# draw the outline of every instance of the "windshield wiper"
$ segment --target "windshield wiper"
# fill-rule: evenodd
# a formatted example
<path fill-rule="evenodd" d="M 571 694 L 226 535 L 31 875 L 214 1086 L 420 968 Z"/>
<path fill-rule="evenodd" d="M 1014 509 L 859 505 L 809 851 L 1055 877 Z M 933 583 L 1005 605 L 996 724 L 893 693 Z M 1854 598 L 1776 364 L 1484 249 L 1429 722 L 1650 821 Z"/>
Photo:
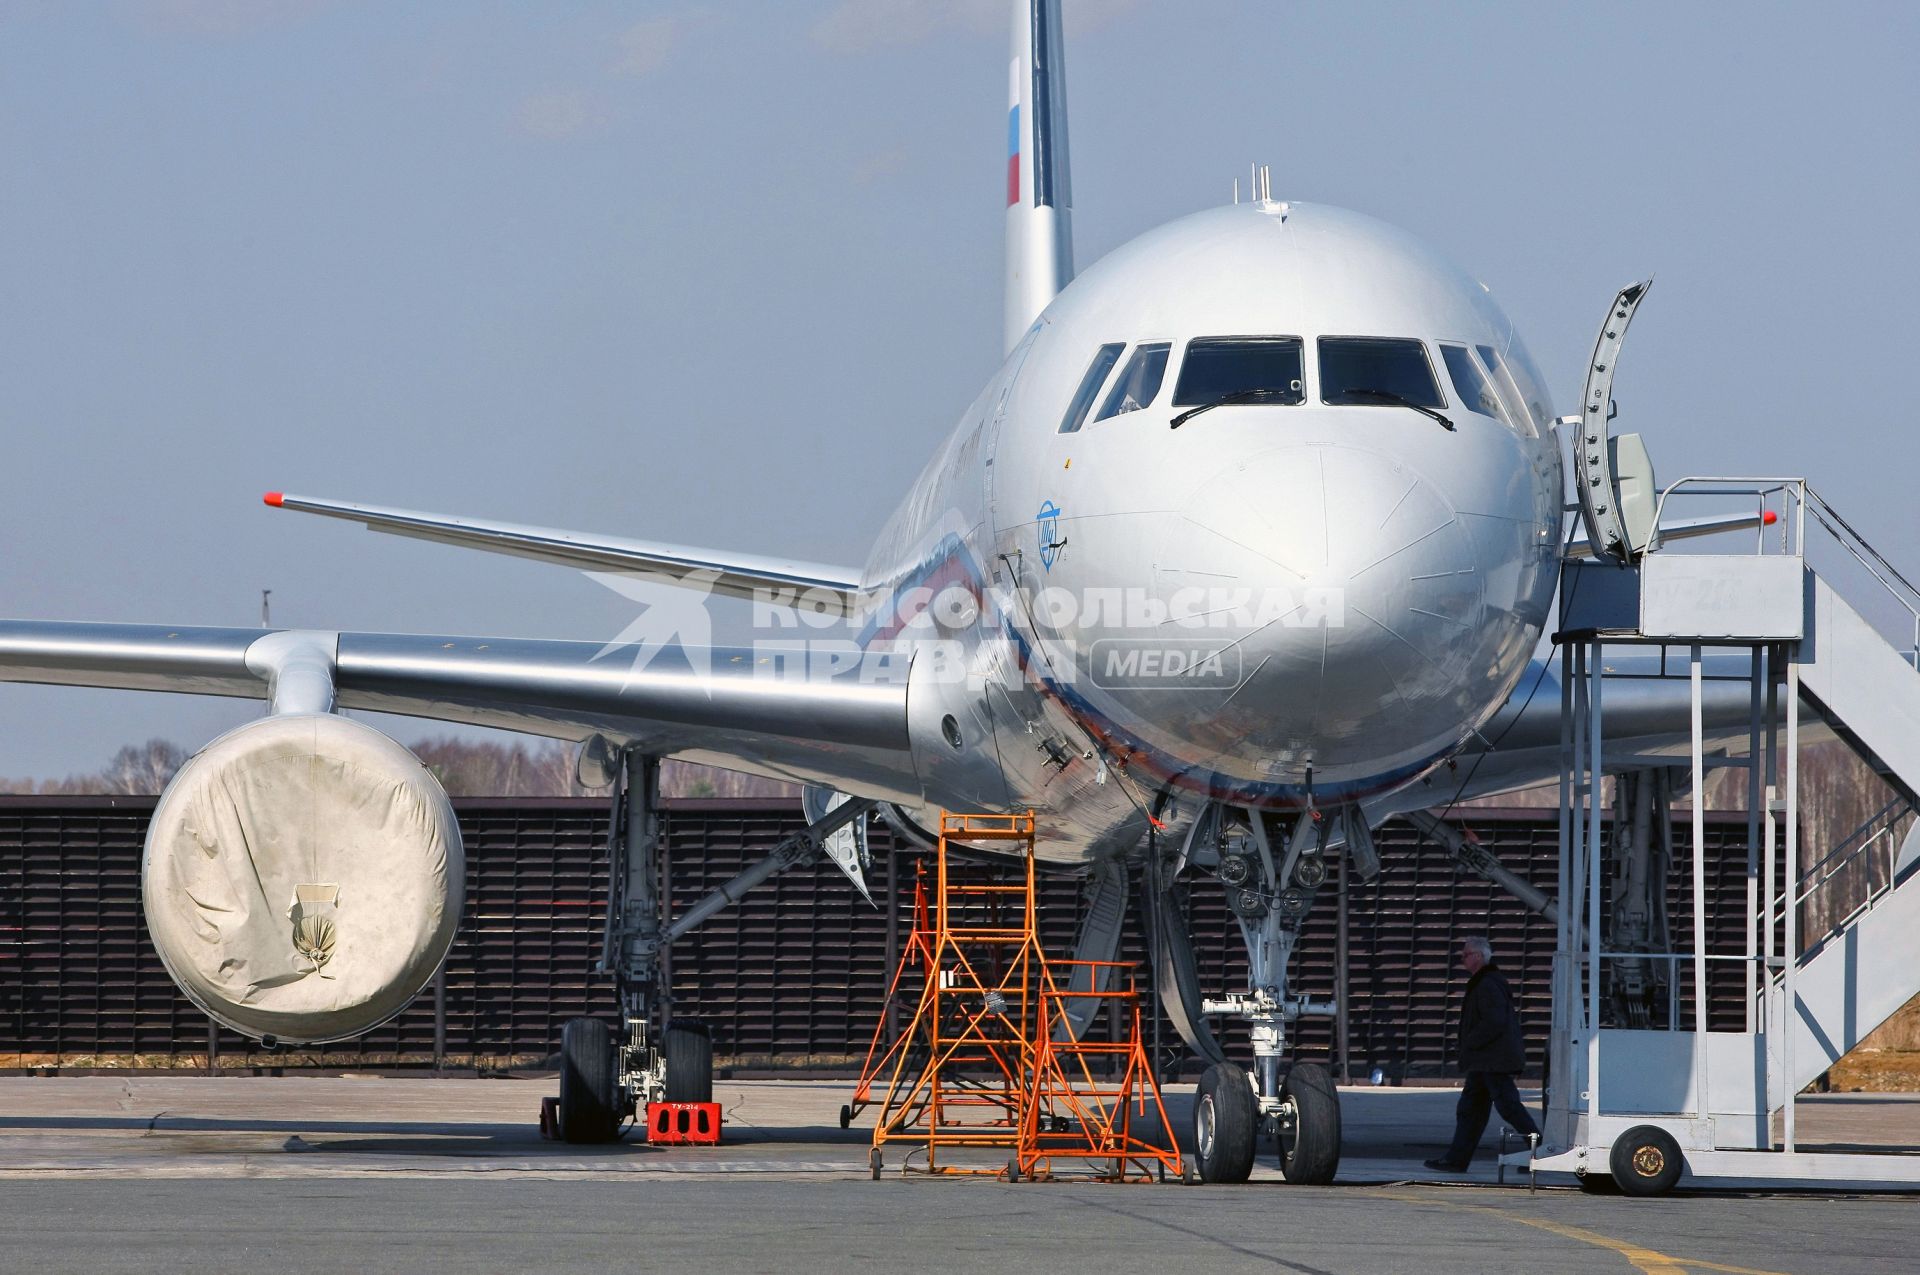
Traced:
<path fill-rule="evenodd" d="M 1450 419 L 1436 410 L 1395 392 L 1372 388 L 1358 388 L 1350 387 L 1341 392 L 1345 395 L 1359 396 L 1381 402 L 1404 406 L 1431 418 L 1451 433 L 1457 429 Z"/>
<path fill-rule="evenodd" d="M 1189 409 L 1174 416 L 1169 423 L 1170 429 L 1177 429 L 1187 421 L 1200 414 L 1215 407 L 1264 401 L 1274 399 L 1289 403 L 1297 402 L 1295 389 L 1276 387 L 1256 387 L 1236 391 Z"/>

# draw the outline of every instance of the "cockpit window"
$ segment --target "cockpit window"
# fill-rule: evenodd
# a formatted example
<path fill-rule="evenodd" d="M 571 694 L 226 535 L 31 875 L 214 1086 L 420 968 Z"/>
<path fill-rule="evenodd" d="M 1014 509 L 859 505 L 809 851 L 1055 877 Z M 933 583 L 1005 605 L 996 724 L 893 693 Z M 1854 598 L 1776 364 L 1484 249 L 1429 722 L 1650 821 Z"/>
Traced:
<path fill-rule="evenodd" d="M 1472 355 L 1465 347 L 1442 344 L 1440 349 L 1455 391 L 1462 405 L 1468 410 L 1507 423 L 1499 398 L 1475 362 Z"/>
<path fill-rule="evenodd" d="M 1302 341 L 1295 337 L 1213 337 L 1193 339 L 1188 343 L 1172 401 L 1175 407 L 1213 403 L 1238 394 L 1262 404 L 1299 404 L 1304 400 Z"/>
<path fill-rule="evenodd" d="M 1170 342 L 1139 344 L 1118 378 L 1095 419 L 1102 420 L 1149 406 L 1157 396 L 1163 380 L 1170 349 Z"/>
<path fill-rule="evenodd" d="M 1124 343 L 1117 342 L 1102 345 L 1093 358 L 1071 402 L 1059 428 L 1060 433 L 1076 432 L 1081 428 L 1103 383 L 1125 348 Z"/>
<path fill-rule="evenodd" d="M 1415 339 L 1341 337 L 1318 340 L 1320 388 L 1323 402 L 1330 405 L 1378 405 L 1400 398 L 1423 407 L 1438 408 L 1446 405 L 1423 344 Z"/>
<path fill-rule="evenodd" d="M 1530 436 L 1537 436 L 1536 422 L 1545 422 L 1545 403 L 1532 400 L 1515 373 L 1515 366 L 1503 360 L 1493 347 L 1486 345 L 1476 345 L 1476 349 L 1494 378 L 1496 388 L 1504 392 L 1511 414 L 1521 429 Z"/>

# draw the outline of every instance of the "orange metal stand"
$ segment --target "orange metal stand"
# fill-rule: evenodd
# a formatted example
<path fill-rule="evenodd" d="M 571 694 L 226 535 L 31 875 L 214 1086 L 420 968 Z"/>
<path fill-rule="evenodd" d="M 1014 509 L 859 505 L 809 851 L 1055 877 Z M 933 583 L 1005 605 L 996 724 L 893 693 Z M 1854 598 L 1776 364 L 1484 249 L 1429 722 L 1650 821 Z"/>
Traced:
<path fill-rule="evenodd" d="M 1093 1176 L 1108 1181 L 1154 1181 L 1158 1167 L 1182 1177 L 1182 1161 L 1142 1042 L 1139 999 L 1127 964 L 1100 962 L 1053 962 L 1056 975 L 1080 966 L 1088 970 L 1087 991 L 1058 991 L 1051 985 L 1041 992 L 1032 1088 L 1025 1110 L 1015 1162 L 1020 1177 L 1051 1179 L 1055 1160 L 1101 1162 Z M 1128 1028 L 1124 1040 L 1074 1039 L 1066 1014 L 1068 1001 L 1091 999 L 1117 1008 Z M 1162 1148 L 1139 1134 L 1148 1132 L 1168 1144 Z"/>
<path fill-rule="evenodd" d="M 1014 815 L 942 815 L 928 974 L 912 1024 L 896 1044 L 875 1126 L 870 1164 L 879 1175 L 883 1147 L 890 1142 L 911 1143 L 905 1168 L 940 1174 L 1000 1174 L 1008 1160 L 954 1159 L 956 1149 L 1000 1149 L 1016 1151 L 1028 1099 L 1041 991 L 1051 985 L 1035 926 L 1034 815 L 1030 812 Z M 1017 883 L 980 880 L 952 860 L 950 844 L 1010 843 L 1025 845 L 1000 849 L 1020 855 L 1024 878 Z M 910 1163 L 922 1148 L 924 1163 Z"/>
<path fill-rule="evenodd" d="M 1035 819 L 1032 811 L 1017 815 L 942 815 L 930 928 L 924 879 L 916 886 L 916 925 L 889 997 L 912 964 L 925 974 L 911 1026 L 883 1052 L 877 1031 L 854 1101 L 865 1106 L 884 1075 L 869 1164 L 877 1179 L 887 1143 L 909 1145 L 903 1171 L 1052 1178 L 1055 1161 L 1097 1162 L 1094 1177 L 1117 1181 L 1152 1180 L 1159 1168 L 1183 1172 L 1178 1146 L 1159 1147 L 1145 1134 L 1169 1141 L 1167 1119 L 1141 1039 L 1139 999 L 1128 964 L 1048 961 L 1037 936 L 1034 843 Z M 1015 883 L 981 878 L 949 855 L 950 847 L 998 842 L 1000 854 L 1018 854 L 1024 875 Z M 1128 1035 L 1121 1041 L 1075 1040 L 1067 1006 L 1090 999 L 1120 1014 Z M 1083 966 L 1085 991 L 1071 988 Z M 1012 1153 L 1004 1158 L 977 1153 L 1000 1150 Z"/>
<path fill-rule="evenodd" d="M 898 1034 L 891 1042 L 885 1042 L 890 1013 L 901 996 L 910 972 L 917 972 L 923 982 L 935 965 L 934 946 L 935 933 L 927 889 L 925 864 L 920 862 L 915 869 L 913 927 L 902 948 L 900 958 L 889 984 L 881 1013 L 851 1101 L 841 1110 L 841 1124 L 844 1129 L 867 1107 L 873 1104 L 872 1088 L 876 1080 L 891 1073 L 894 1064 L 913 1038 L 912 1030 Z M 914 993 L 916 1001 L 921 993 L 917 989 Z"/>

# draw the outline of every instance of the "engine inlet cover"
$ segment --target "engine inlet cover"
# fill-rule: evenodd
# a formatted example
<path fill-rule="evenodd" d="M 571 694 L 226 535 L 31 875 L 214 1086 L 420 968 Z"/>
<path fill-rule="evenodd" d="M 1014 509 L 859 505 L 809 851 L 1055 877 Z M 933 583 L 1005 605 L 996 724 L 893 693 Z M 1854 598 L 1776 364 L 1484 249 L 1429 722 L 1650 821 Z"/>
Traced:
<path fill-rule="evenodd" d="M 143 858 L 143 900 L 149 930 L 168 971 L 190 999 L 218 1021 L 248 1036 L 304 1045 L 359 1035 L 398 1013 L 431 978 L 451 945 L 464 897 L 464 858 L 458 823 L 440 783 L 406 749 L 364 724 L 332 714 L 277 716 L 249 723 L 212 742 L 182 768 L 155 808 Z"/>

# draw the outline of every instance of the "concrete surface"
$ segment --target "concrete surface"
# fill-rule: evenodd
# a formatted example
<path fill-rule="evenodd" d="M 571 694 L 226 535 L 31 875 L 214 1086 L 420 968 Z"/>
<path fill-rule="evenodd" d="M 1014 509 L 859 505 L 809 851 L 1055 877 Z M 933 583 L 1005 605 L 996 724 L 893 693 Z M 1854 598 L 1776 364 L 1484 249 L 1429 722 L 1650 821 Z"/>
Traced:
<path fill-rule="evenodd" d="M 867 1121 L 843 1132 L 836 1116 L 851 1087 L 841 1082 L 719 1081 L 729 1140 L 721 1148 L 571 1147 L 540 1141 L 534 1121 L 552 1077 L 492 1080 L 365 1077 L 203 1078 L 133 1075 L 0 1079 L 0 1271 L 676 1270 L 1135 1270 L 1464 1271 L 1910 1271 L 1920 1264 L 1920 1195 L 1825 1192 L 1756 1194 L 1690 1189 L 1658 1202 L 1496 1185 L 1487 1162 L 1447 1185 L 1418 1167 L 1451 1133 L 1452 1091 L 1345 1089 L 1342 1180 L 1330 1188 L 1285 1187 L 1267 1162 L 1247 1187 L 1122 1186 L 886 1176 L 869 1181 Z M 1920 1099 L 1837 1094 L 1805 1100 L 1799 1122 L 1805 1139 L 1852 1145 L 1920 1144 Z M 1186 1127 L 1186 1092 L 1168 1095 L 1175 1128 Z"/>

